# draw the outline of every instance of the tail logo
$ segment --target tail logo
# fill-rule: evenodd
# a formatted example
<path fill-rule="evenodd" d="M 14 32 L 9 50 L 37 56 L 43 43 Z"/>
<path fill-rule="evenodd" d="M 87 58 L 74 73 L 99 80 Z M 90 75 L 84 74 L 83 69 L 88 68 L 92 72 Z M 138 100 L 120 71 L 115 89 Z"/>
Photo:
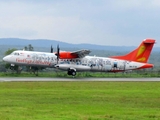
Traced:
<path fill-rule="evenodd" d="M 142 57 L 136 60 L 139 62 L 143 62 L 147 59 L 144 57 Z"/>
<path fill-rule="evenodd" d="M 137 61 L 142 62 L 146 60 L 146 58 L 144 57 L 138 58 L 139 56 L 143 54 L 146 49 L 146 47 L 144 46 L 140 46 L 140 47 L 137 54 L 136 59 L 137 57 Z"/>

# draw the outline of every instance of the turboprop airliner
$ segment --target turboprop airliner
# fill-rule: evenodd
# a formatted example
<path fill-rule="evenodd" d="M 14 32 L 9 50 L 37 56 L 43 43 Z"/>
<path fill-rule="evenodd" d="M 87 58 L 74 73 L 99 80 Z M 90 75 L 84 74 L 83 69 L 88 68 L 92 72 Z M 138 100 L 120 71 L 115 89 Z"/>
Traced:
<path fill-rule="evenodd" d="M 126 55 L 122 56 L 112 56 L 107 58 L 105 57 L 90 56 L 86 56 L 82 58 L 68 59 L 61 59 L 60 62 L 54 66 L 60 69 L 60 70 L 64 70 L 68 72 L 68 75 L 76 76 L 76 72 L 83 71 L 103 72 L 120 72 L 133 70 L 140 69 L 151 68 L 155 65 L 147 63 L 152 49 L 155 42 L 155 40 L 153 39 L 146 39 L 144 40 L 143 40 L 139 47 L 134 50 Z"/>
<path fill-rule="evenodd" d="M 124 71 L 140 69 L 151 68 L 153 67 L 153 64 L 151 64 L 147 63 L 152 49 L 155 42 L 155 40 L 153 39 L 147 39 L 143 40 L 139 47 L 134 50 L 126 55 L 122 56 L 114 56 L 106 58 L 107 57 L 87 56 L 90 52 L 90 50 L 82 50 L 71 52 L 59 51 L 59 46 L 57 47 L 57 51 L 56 53 L 52 53 L 52 47 L 51 49 L 51 53 L 42 52 L 26 51 L 18 50 L 13 52 L 9 55 L 3 58 L 3 60 L 11 64 L 11 67 L 15 65 L 24 65 L 33 66 L 38 67 L 36 66 L 51 67 L 55 67 L 61 70 L 63 70 L 67 71 L 67 74 L 70 75 L 75 76 L 77 71 L 78 72 L 83 71 L 104 72 L 120 72 Z"/>

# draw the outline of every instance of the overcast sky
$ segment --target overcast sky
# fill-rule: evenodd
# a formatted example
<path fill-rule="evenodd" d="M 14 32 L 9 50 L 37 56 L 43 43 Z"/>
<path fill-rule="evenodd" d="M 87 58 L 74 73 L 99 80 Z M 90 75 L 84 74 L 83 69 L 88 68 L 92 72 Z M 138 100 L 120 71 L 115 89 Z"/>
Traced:
<path fill-rule="evenodd" d="M 142 40 L 146 38 L 153 38 L 157 40 L 156 46 L 160 46 L 160 42 L 158 42 L 160 38 L 160 0 L 0 0 L 0 38 L 13 38 L 36 39 L 45 39 L 56 40 L 65 42 L 70 43 L 87 43 L 103 45 L 113 45 L 117 46 L 121 45 L 130 46 L 135 46 L 139 45 Z"/>

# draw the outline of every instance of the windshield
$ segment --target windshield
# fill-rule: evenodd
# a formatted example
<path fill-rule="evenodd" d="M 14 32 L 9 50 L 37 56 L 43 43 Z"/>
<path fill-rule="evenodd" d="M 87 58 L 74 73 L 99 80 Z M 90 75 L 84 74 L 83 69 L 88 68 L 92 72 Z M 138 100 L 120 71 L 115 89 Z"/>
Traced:
<path fill-rule="evenodd" d="M 12 52 L 11 55 L 19 55 L 19 53 L 17 52 Z"/>

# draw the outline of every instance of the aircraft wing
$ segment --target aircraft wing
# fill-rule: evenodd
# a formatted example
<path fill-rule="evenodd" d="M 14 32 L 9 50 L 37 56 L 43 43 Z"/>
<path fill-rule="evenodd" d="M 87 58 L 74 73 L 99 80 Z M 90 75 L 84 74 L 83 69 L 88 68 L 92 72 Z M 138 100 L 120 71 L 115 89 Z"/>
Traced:
<path fill-rule="evenodd" d="M 90 50 L 82 49 L 84 50 L 80 50 L 71 52 L 71 55 L 77 55 L 79 57 L 77 58 L 82 58 L 89 54 L 91 51 Z"/>

